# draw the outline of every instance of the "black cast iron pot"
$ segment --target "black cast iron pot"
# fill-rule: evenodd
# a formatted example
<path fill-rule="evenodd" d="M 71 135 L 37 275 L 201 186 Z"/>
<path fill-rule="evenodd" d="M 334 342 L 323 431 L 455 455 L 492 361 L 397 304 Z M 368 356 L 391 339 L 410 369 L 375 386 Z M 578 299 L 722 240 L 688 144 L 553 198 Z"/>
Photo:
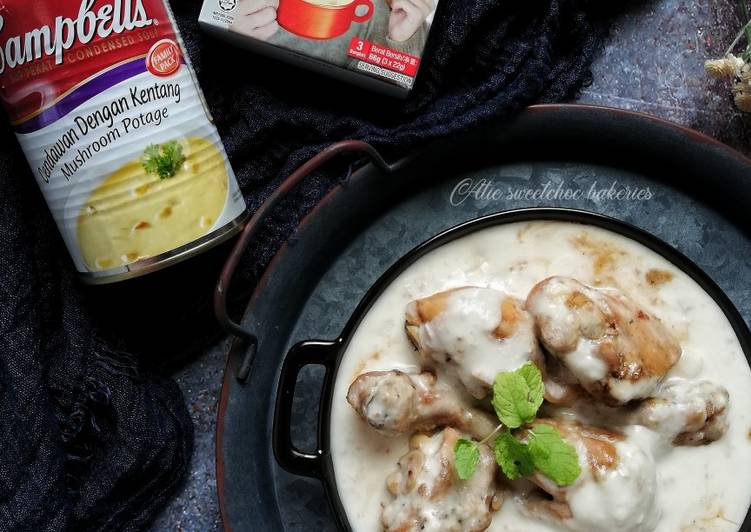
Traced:
<path fill-rule="evenodd" d="M 725 314 L 735 331 L 747 360 L 751 365 L 751 334 L 742 317 L 719 287 L 689 259 L 666 243 L 647 232 L 627 223 L 602 215 L 571 209 L 532 208 L 505 212 L 484 217 L 459 225 L 432 238 L 406 254 L 371 287 L 350 319 L 340 337 L 333 341 L 308 341 L 297 344 L 288 353 L 283 363 L 275 406 L 273 432 L 273 448 L 276 459 L 281 467 L 292 474 L 321 479 L 324 483 L 329 500 L 340 529 L 347 531 L 352 530 L 340 500 L 330 451 L 331 425 L 331 410 L 334 399 L 333 392 L 341 359 L 357 328 L 371 307 L 389 285 L 414 262 L 442 245 L 488 227 L 517 222 L 546 220 L 571 222 L 600 227 L 634 240 L 659 254 L 684 272 L 700 285 L 715 301 Z M 317 447 L 313 452 L 302 451 L 293 445 L 290 430 L 294 390 L 300 370 L 309 365 L 319 365 L 326 368 L 320 402 Z M 739 530 L 751 531 L 751 510 Z"/>

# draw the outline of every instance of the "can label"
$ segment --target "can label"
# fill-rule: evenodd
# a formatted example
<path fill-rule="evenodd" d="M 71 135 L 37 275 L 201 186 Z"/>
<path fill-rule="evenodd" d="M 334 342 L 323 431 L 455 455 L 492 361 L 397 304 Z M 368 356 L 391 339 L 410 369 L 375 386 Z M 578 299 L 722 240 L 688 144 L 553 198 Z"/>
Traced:
<path fill-rule="evenodd" d="M 114 272 L 188 246 L 221 230 L 244 213 L 245 205 L 219 137 L 207 111 L 168 7 L 162 0 L 47 0 L 30 3 L 20 0 L 0 2 L 0 97 L 31 167 L 79 272 Z"/>

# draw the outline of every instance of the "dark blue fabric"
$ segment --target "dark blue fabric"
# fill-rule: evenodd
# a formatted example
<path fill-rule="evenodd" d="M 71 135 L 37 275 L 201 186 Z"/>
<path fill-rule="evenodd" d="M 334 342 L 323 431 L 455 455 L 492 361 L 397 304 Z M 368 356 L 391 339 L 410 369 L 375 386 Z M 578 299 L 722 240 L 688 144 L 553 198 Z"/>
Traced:
<path fill-rule="evenodd" d="M 136 530 L 145 527 L 186 475 L 192 447 L 192 424 L 176 384 L 162 375 L 178 361 L 196 352 L 219 333 L 211 315 L 210 296 L 226 247 L 167 271 L 110 288 L 83 288 L 77 281 L 60 238 L 9 128 L 2 126 L 0 150 L 0 416 L 0 530 Z M 286 174 L 325 145 L 346 138 L 367 139 L 391 159 L 437 137 L 443 137 L 492 119 L 501 119 L 531 103 L 568 99 L 587 80 L 589 64 L 602 41 L 614 2 L 571 0 L 534 0 L 526 2 L 442 0 L 420 77 L 412 96 L 404 103 L 369 93 L 257 57 L 197 32 L 198 0 L 175 0 L 172 4 L 210 106 L 251 209 L 257 207 Z M 253 280 L 299 219 L 342 175 L 336 164 L 328 173 L 313 176 L 288 198 L 247 254 L 237 286 L 239 295 L 250 290 Z"/>

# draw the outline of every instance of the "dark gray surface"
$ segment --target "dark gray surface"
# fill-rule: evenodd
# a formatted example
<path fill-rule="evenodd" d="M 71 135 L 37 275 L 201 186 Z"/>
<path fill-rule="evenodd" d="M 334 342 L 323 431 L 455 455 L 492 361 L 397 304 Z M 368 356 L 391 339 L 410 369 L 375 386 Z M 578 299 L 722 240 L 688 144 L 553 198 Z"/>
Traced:
<path fill-rule="evenodd" d="M 746 153 L 751 153 L 751 139 L 743 117 L 733 109 L 729 88 L 726 84 L 708 78 L 703 72 L 703 60 L 721 55 L 740 25 L 736 1 L 689 1 L 663 0 L 652 2 L 634 10 L 615 25 L 612 39 L 594 68 L 594 83 L 581 94 L 580 101 L 647 112 L 700 130 L 722 140 Z M 222 342 L 210 350 L 202 357 L 175 375 L 186 397 L 196 428 L 196 438 L 192 473 L 183 489 L 153 525 L 153 530 L 186 530 L 207 531 L 220 529 L 214 477 L 214 434 L 217 403 L 228 343 Z M 302 481 L 298 488 L 308 489 L 308 481 Z"/>
<path fill-rule="evenodd" d="M 662 0 L 645 2 L 615 24 L 609 44 L 594 66 L 592 86 L 584 90 L 580 98 L 581 102 L 641 111 L 691 127 L 708 134 L 746 153 L 751 152 L 751 137 L 748 127 L 748 116 L 736 111 L 733 106 L 729 83 L 711 78 L 704 73 L 704 61 L 722 56 L 741 26 L 739 2 L 735 0 Z"/>
<path fill-rule="evenodd" d="M 191 473 L 182 490 L 165 509 L 152 525 L 152 531 L 185 531 L 208 532 L 221 529 L 217 502 L 214 454 L 214 440 L 217 408 L 222 378 L 230 340 L 223 340 L 174 376 L 184 395 L 195 427 L 194 453 L 192 459 Z"/>

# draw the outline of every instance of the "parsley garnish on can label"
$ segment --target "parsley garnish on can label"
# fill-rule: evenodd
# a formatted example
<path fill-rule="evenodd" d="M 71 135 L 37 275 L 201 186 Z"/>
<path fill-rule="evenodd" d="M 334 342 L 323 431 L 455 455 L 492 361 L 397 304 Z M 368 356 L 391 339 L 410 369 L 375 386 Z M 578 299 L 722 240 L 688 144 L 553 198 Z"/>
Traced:
<path fill-rule="evenodd" d="M 516 480 L 539 472 L 560 486 L 568 486 L 574 483 L 581 473 L 577 450 L 564 440 L 560 434 L 553 426 L 543 423 L 532 424 L 543 401 L 544 387 L 540 370 L 533 363 L 527 363 L 515 371 L 498 373 L 494 382 L 492 404 L 501 424 L 495 431 L 479 443 L 464 439 L 459 440 L 455 447 L 455 468 L 460 479 L 467 480 L 473 476 L 480 458 L 479 445 L 485 444 L 505 427 L 495 440 L 493 445 L 496 461 L 508 480 Z M 526 441 L 519 440 L 510 430 L 523 428 Z"/>
<path fill-rule="evenodd" d="M 148 173 L 156 175 L 162 180 L 173 177 L 183 165 L 186 159 L 183 153 L 183 148 L 178 142 L 173 140 L 160 145 L 156 144 L 149 145 L 144 151 L 141 161 L 144 170 Z"/>

